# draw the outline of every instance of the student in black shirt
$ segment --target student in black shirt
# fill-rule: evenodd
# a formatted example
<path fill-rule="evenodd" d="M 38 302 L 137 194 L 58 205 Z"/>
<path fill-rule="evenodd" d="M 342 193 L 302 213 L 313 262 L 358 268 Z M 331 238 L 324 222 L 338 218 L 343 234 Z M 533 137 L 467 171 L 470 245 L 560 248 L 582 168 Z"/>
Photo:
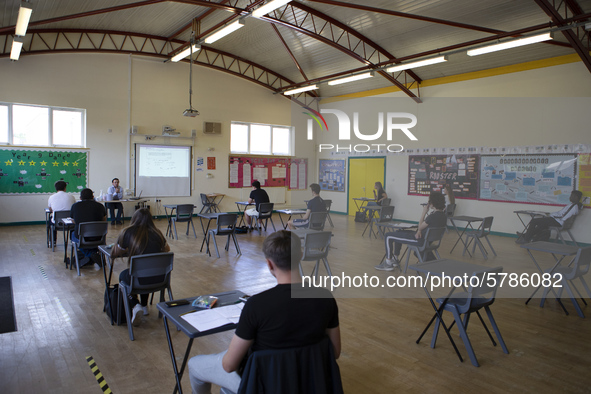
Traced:
<path fill-rule="evenodd" d="M 441 192 L 431 192 L 429 198 L 428 202 L 423 208 L 417 231 L 411 230 L 402 230 L 391 232 L 385 234 L 386 258 L 383 263 L 374 268 L 378 270 L 391 271 L 399 265 L 399 257 L 403 243 L 413 243 L 421 246 L 424 242 L 423 236 L 428 227 L 438 228 L 447 226 L 447 216 L 444 212 L 446 207 L 445 198 Z M 427 216 L 430 209 L 435 210 Z M 392 255 L 392 244 L 394 244 L 394 251 Z"/>
<path fill-rule="evenodd" d="M 79 227 L 81 223 L 100 221 L 106 221 L 106 209 L 101 203 L 94 201 L 93 190 L 86 188 L 80 191 L 80 201 L 73 204 L 71 208 L 71 216 L 75 223 L 75 228 L 71 235 L 72 240 L 75 242 L 79 242 Z M 80 251 L 84 256 L 80 262 L 81 267 L 89 262 L 90 262 L 90 257 L 94 255 L 98 252 L 98 249 L 95 248 L 91 249 L 80 249 Z"/>
<path fill-rule="evenodd" d="M 334 348 L 335 357 L 339 358 L 341 346 L 337 303 L 327 289 L 303 289 L 298 269 L 298 263 L 301 258 L 301 240 L 289 231 L 279 231 L 264 239 L 263 250 L 269 271 L 277 279 L 277 285 L 273 288 L 251 297 L 244 306 L 237 328 L 227 351 L 213 355 L 201 355 L 193 357 L 188 364 L 192 389 L 194 394 L 211 393 L 211 383 L 215 384 L 237 393 L 241 378 L 236 371 L 249 351 L 300 347 L 315 344 L 327 335 Z M 301 298 L 292 296 L 292 292 L 307 293 L 309 290 L 315 298 Z"/>
<path fill-rule="evenodd" d="M 298 219 L 293 219 L 288 222 L 290 229 L 295 229 L 301 227 L 308 227 L 310 214 L 313 212 L 326 212 L 326 205 L 323 199 L 319 196 L 320 192 L 320 188 L 319 184 L 313 183 L 310 187 L 313 197 L 307 204 L 307 210 L 303 217 Z"/>
<path fill-rule="evenodd" d="M 255 208 L 248 209 L 244 212 L 247 225 L 252 228 L 251 221 L 252 221 L 251 217 L 258 218 L 259 212 L 259 205 L 262 203 L 266 203 L 270 202 L 269 196 L 266 191 L 261 188 L 260 182 L 255 180 L 252 183 L 253 190 L 251 191 L 248 202 L 252 204 L 253 203 L 255 204 Z"/>

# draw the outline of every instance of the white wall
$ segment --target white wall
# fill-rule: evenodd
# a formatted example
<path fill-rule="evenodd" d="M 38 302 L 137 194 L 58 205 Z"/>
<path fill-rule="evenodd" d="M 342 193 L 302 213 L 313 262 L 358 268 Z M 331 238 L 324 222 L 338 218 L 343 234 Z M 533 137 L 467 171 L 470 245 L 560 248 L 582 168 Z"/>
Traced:
<path fill-rule="evenodd" d="M 430 87 L 421 89 L 423 104 L 418 104 L 398 93 L 344 101 L 322 103 L 321 108 L 337 108 L 349 113 L 369 108 L 375 112 L 410 112 L 418 117 L 418 125 L 411 130 L 419 140 L 412 142 L 402 135 L 396 136 L 389 142 L 383 137 L 377 143 L 401 143 L 405 148 L 490 146 L 494 147 L 557 144 L 591 143 L 588 112 L 591 107 L 591 73 L 580 63 L 564 65 Z M 420 213 L 419 203 L 424 202 L 426 197 L 408 196 L 408 155 L 387 155 L 386 190 L 396 207 L 394 216 L 398 219 L 417 221 Z M 512 233 L 523 228 L 513 211 L 520 209 L 534 209 L 552 211 L 559 208 L 537 205 L 491 202 L 460 199 L 456 214 L 478 216 L 495 216 L 493 231 Z M 591 214 L 587 208 L 577 220 L 574 231 L 578 239 L 584 242 L 591 242 L 590 220 Z M 333 199 L 333 210 L 346 212 L 347 193 L 323 192 L 324 197 Z M 377 121 L 375 117 L 363 117 L 361 111 L 360 128 L 366 135 L 377 130 Z M 335 143 L 335 134 L 316 132 L 317 143 Z M 336 116 L 330 114 L 325 116 L 330 130 L 337 130 Z M 318 158 L 337 158 L 327 153 L 320 153 Z M 351 140 L 352 144 L 374 142 Z"/>
<path fill-rule="evenodd" d="M 190 202 L 200 206 L 199 192 L 218 192 L 227 194 L 222 205 L 223 210 L 237 210 L 233 202 L 245 198 L 241 189 L 228 189 L 228 164 L 230 129 L 230 121 L 259 122 L 291 126 L 291 106 L 290 101 L 260 86 L 215 70 L 197 66 L 193 67 L 193 105 L 202 114 L 195 118 L 182 117 L 182 112 L 189 107 L 189 65 L 185 63 L 165 63 L 156 59 L 123 55 L 91 54 L 60 54 L 22 57 L 18 62 L 10 62 L 6 59 L 0 62 L 0 101 L 80 108 L 87 109 L 87 147 L 90 151 L 89 166 L 89 186 L 97 195 L 101 189 L 106 190 L 113 177 L 120 177 L 123 187 L 130 187 L 133 167 L 132 156 L 133 142 L 146 142 L 144 135 L 161 135 L 163 125 L 169 125 L 181 132 L 182 139 L 158 137 L 153 143 L 192 145 L 191 130 L 196 128 L 197 134 L 194 145 L 194 157 L 216 156 L 216 169 L 194 172 L 194 189 L 191 197 L 162 199 L 162 204 Z M 34 196 L 0 196 L 1 223 L 43 221 L 42 210 L 47 204 L 47 195 Z M 310 157 L 309 180 L 315 175 L 315 158 L 312 141 L 296 140 L 296 157 Z M 222 135 L 203 135 L 202 130 L 205 121 L 222 123 Z M 287 204 L 296 196 L 303 201 L 303 192 L 286 192 Z M 138 125 L 138 134 L 128 142 L 130 125 Z M 210 180 L 205 177 L 208 172 L 214 175 Z"/>

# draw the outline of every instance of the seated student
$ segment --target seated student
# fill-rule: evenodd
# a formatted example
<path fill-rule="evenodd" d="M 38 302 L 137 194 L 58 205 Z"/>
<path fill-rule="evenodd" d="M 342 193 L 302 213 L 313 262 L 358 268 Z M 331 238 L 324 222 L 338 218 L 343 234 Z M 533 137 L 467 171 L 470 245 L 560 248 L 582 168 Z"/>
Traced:
<path fill-rule="evenodd" d="M 447 217 L 444 212 L 445 206 L 445 198 L 441 192 L 431 192 L 429 197 L 428 204 L 424 206 L 419 222 L 417 231 L 411 230 L 401 230 L 390 232 L 385 234 L 386 259 L 383 263 L 374 268 L 378 270 L 391 271 L 400 264 L 399 257 L 403 243 L 412 243 L 421 246 L 424 242 L 423 235 L 428 227 L 438 228 L 446 226 L 447 221 Z M 427 214 L 431 208 L 435 210 L 427 216 Z M 392 255 L 392 243 L 394 243 L 394 252 Z"/>
<path fill-rule="evenodd" d="M 258 213 L 260 203 L 266 203 L 270 202 L 269 196 L 266 191 L 261 188 L 260 182 L 255 180 L 252 183 L 253 190 L 251 192 L 248 201 L 250 203 L 255 203 L 255 208 L 248 209 L 244 212 L 247 225 L 252 229 L 251 218 L 254 217 L 255 219 L 255 226 L 256 224 L 256 218 L 258 218 L 259 212 Z"/>
<path fill-rule="evenodd" d="M 444 187 L 444 193 L 447 197 L 448 201 L 448 204 L 455 204 L 455 196 L 450 183 L 445 183 Z"/>
<path fill-rule="evenodd" d="M 123 224 L 122 219 L 123 210 L 123 206 L 121 202 L 114 202 L 110 201 L 105 205 L 108 207 L 111 219 L 111 225 L 119 224 Z M 112 182 L 112 186 L 108 187 L 107 194 L 112 196 L 112 201 L 121 200 L 123 197 L 123 191 L 119 184 L 119 178 L 113 178 Z M 115 217 L 115 209 L 117 209 L 117 214 Z"/>
<path fill-rule="evenodd" d="M 64 180 L 60 180 L 55 182 L 56 193 L 49 197 L 48 201 L 48 205 L 50 212 L 65 211 L 71 210 L 72 205 L 76 202 L 74 196 L 70 194 L 66 193 L 67 184 Z M 54 229 L 53 233 L 53 237 L 54 241 L 57 240 L 57 229 Z M 55 223 L 54 215 L 52 215 L 51 220 L 52 223 Z"/>
<path fill-rule="evenodd" d="M 381 182 L 375 182 L 374 188 L 373 192 L 375 201 L 371 201 L 367 203 L 367 206 L 374 206 L 376 205 L 381 206 L 384 199 L 388 198 L 387 194 L 383 188 Z"/>
<path fill-rule="evenodd" d="M 111 254 L 113 258 L 117 257 L 128 256 L 128 266 L 132 256 L 155 253 L 168 252 L 170 248 L 160 230 L 156 228 L 150 212 L 148 208 L 143 208 L 136 211 L 131 219 L 130 226 L 122 230 L 114 246 Z M 149 314 L 148 305 L 149 294 L 141 294 L 139 303 L 136 295 L 130 296 L 129 305 L 132 310 L 132 324 L 137 327 L 141 322 L 141 316 Z M 147 285 L 153 283 L 161 282 L 164 278 L 157 276 L 158 277 L 141 278 L 139 283 Z M 129 269 L 125 269 L 120 273 L 119 280 L 129 284 L 131 280 Z"/>
<path fill-rule="evenodd" d="M 309 223 L 309 217 L 312 212 L 326 212 L 326 205 L 323 199 L 319 196 L 320 192 L 320 188 L 319 184 L 313 183 L 310 187 L 313 197 L 307 204 L 307 210 L 303 217 L 298 219 L 293 219 L 288 222 L 290 229 L 294 229 L 302 227 L 307 227 Z"/>
<path fill-rule="evenodd" d="M 85 188 L 80 193 L 80 201 L 72 205 L 71 210 L 71 216 L 74 220 L 75 224 L 75 228 L 71 235 L 72 241 L 79 242 L 79 227 L 81 223 L 99 221 L 106 221 L 106 212 L 105 208 L 102 204 L 95 201 L 92 189 Z M 83 260 L 80 262 L 81 266 L 89 262 L 91 256 L 95 256 L 99 249 L 94 248 L 92 249 L 80 249 L 84 256 Z M 95 260 L 100 262 L 100 259 Z"/>
<path fill-rule="evenodd" d="M 188 363 L 191 385 L 194 394 L 211 393 L 211 383 L 215 384 L 237 393 L 241 378 L 237 371 L 250 352 L 261 350 L 291 348 L 312 345 L 328 336 L 332 344 L 336 359 L 340 356 L 341 344 L 337 303 L 327 289 L 302 287 L 301 280 L 298 269 L 298 263 L 301 258 L 301 240 L 289 231 L 282 230 L 272 234 L 264 240 L 263 251 L 269 271 L 277 280 L 277 286 L 253 296 L 245 304 L 239 320 L 238 326 L 227 350 L 219 354 L 194 356 Z M 292 297 L 292 292 L 300 292 L 307 297 Z"/>
<path fill-rule="evenodd" d="M 566 206 L 559 211 L 549 214 L 549 216 L 539 218 L 535 218 L 530 221 L 527 231 L 524 234 L 516 233 L 521 236 L 516 240 L 516 243 L 521 244 L 528 243 L 534 241 L 548 240 L 550 237 L 550 232 L 549 227 L 556 226 L 561 227 L 567 219 L 577 215 L 579 213 L 583 206 L 580 202 L 582 196 L 582 192 L 577 190 L 571 191 L 570 200 L 571 204 Z"/>

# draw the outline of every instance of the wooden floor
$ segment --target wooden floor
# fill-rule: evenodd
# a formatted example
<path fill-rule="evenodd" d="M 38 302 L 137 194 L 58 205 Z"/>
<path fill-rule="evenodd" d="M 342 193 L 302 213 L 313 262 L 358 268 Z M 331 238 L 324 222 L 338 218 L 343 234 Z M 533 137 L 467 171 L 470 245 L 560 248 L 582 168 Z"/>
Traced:
<path fill-rule="evenodd" d="M 472 366 L 455 328 L 453 334 L 465 359 L 463 363 L 459 361 L 446 337 L 441 334 L 436 349 L 429 348 L 431 330 L 419 345 L 415 341 L 433 312 L 422 289 L 404 297 L 386 287 L 354 291 L 338 290 L 343 350 L 339 363 L 345 391 L 351 393 L 424 392 L 428 393 L 509 392 L 589 392 L 591 388 L 591 307 L 585 307 L 586 319 L 578 318 L 569 299 L 564 300 L 570 315 L 566 316 L 554 300 L 548 300 L 543 309 L 535 299 L 528 307 L 521 298 L 498 299 L 492 309 L 511 354 L 505 355 L 498 345 L 494 348 L 476 318 L 468 330 L 481 368 Z M 104 286 L 102 272 L 96 267 L 82 269 L 82 277 L 64 267 L 62 245 L 53 252 L 46 245 L 44 226 L 0 227 L 0 276 L 12 276 L 18 331 L 0 335 L 0 393 L 102 393 L 85 358 L 92 356 L 113 393 L 172 393 L 174 378 L 162 321 L 158 319 L 155 304 L 135 332 L 136 340 L 131 343 L 125 326 L 113 326 L 102 311 Z M 232 246 L 229 253 L 222 250 L 220 259 L 198 252 L 202 237 L 196 239 L 179 231 L 180 239 L 169 241 L 175 256 L 172 286 L 176 299 L 235 288 L 253 294 L 273 286 L 274 278 L 267 272 L 260 250 L 264 237 L 255 232 L 238 236 L 243 255 L 238 258 Z M 335 237 L 329 257 L 334 275 L 374 275 L 384 281 L 388 275 L 399 275 L 373 270 L 384 254 L 383 241 L 360 236 L 365 225 L 345 216 L 333 215 Z M 535 272 L 530 257 L 509 238 L 490 236 L 499 256 L 485 261 L 480 254 L 463 258 L 460 249 L 448 254 L 458 236 L 449 231 L 445 237 L 441 249 L 442 256 L 489 266 L 504 266 L 505 270 Z M 232 334 L 228 332 L 199 339 L 194 342 L 192 354 L 218 352 L 226 349 Z M 187 343 L 184 333 L 172 331 L 179 363 Z M 122 227 L 110 227 L 109 242 L 114 240 Z M 119 259 L 116 264 L 117 273 L 125 267 L 125 263 Z M 191 391 L 186 375 L 182 382 L 185 390 Z M 166 221 L 158 220 L 158 226 L 164 231 Z M 542 264 L 550 265 L 550 258 L 541 258 Z"/>

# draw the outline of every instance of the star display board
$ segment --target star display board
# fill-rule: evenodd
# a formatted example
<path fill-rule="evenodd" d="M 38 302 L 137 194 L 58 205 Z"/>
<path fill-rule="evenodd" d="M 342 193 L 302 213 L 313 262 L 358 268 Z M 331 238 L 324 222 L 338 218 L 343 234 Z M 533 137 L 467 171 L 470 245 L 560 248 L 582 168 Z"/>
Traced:
<path fill-rule="evenodd" d="M 55 193 L 54 183 L 59 180 L 63 180 L 68 184 L 67 191 L 71 193 L 78 192 L 88 186 L 88 151 L 56 150 L 0 149 L 0 194 L 4 195 L 25 194 L 50 194 Z"/>

